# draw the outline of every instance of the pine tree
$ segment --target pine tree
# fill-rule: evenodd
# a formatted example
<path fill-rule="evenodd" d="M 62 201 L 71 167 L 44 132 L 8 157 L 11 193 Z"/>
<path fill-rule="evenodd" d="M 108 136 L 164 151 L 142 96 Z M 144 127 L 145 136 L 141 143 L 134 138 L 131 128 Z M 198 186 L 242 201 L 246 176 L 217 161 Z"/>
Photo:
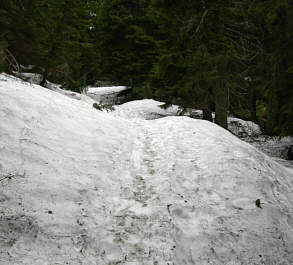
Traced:
<path fill-rule="evenodd" d="M 78 91 L 81 84 L 79 84 L 82 75 L 80 59 L 84 49 L 86 49 L 90 46 L 87 40 L 87 36 L 90 24 L 89 23 L 90 15 L 83 1 L 77 0 L 72 1 L 64 0 L 60 1 L 55 0 L 47 4 L 47 1 L 40 1 L 38 6 L 40 13 L 37 22 L 39 24 L 38 31 L 40 37 L 37 40 L 35 47 L 36 58 L 37 64 L 43 67 L 44 80 L 50 77 L 59 82 L 63 82 L 65 86 Z"/>
<path fill-rule="evenodd" d="M 293 5 L 290 1 L 272 1 L 272 5 L 270 5 L 270 10 L 267 14 L 267 25 L 269 33 L 266 50 L 271 68 L 268 72 L 270 76 L 271 81 L 266 89 L 269 103 L 268 108 L 269 106 L 268 113 L 269 114 L 268 127 L 269 131 L 284 135 L 293 135 L 293 53 L 292 48 L 293 44 Z"/>
<path fill-rule="evenodd" d="M 226 129 L 227 126 L 227 109 L 237 112 L 241 110 L 255 112 L 255 90 L 245 81 L 249 71 L 247 69 L 258 59 L 261 49 L 261 44 L 257 34 L 255 25 L 250 17 L 252 1 L 248 0 L 240 2 L 230 0 L 212 1 L 176 1 L 152 0 L 150 14 L 157 27 L 154 35 L 157 40 L 158 56 L 150 76 L 151 84 L 154 89 L 153 94 L 156 98 L 185 106 L 203 108 L 206 119 L 212 119 L 210 114 L 215 104 L 216 116 L 216 122 Z M 251 94 L 250 102 L 244 94 Z M 233 97 L 232 105 L 228 100 Z"/>
<path fill-rule="evenodd" d="M 150 35 L 146 33 L 148 26 L 148 22 L 145 16 L 148 4 L 147 0 L 142 1 L 134 0 L 117 0 L 113 1 L 103 1 L 102 8 L 97 16 L 97 18 L 94 32 L 96 40 L 95 42 L 96 48 L 100 53 L 100 74 L 103 78 L 122 83 L 127 84 L 139 85 L 146 78 L 146 74 L 151 66 L 155 55 L 154 50 L 154 44 Z"/>
<path fill-rule="evenodd" d="M 226 10 L 222 0 L 221 5 L 216 2 L 206 4 L 201 1 L 174 1 L 171 6 L 168 1 L 158 0 L 152 2 L 152 17 L 157 23 L 158 27 L 156 35 L 158 40 L 159 54 L 158 61 L 155 63 L 152 74 L 152 84 L 155 88 L 154 95 L 160 99 L 187 107 L 199 107 L 205 110 L 205 116 L 210 120 L 211 106 L 216 102 L 216 122 L 225 128 L 227 127 L 228 89 L 228 83 L 231 76 L 231 66 L 233 59 L 230 53 L 232 46 L 230 42 L 225 36 L 223 30 L 224 22 L 220 18 L 227 17 Z"/>
<path fill-rule="evenodd" d="M 293 24 L 292 13 L 293 15 L 293 4 L 285 0 L 279 1 L 271 0 L 269 1 L 254 2 L 253 7 L 250 12 L 251 18 L 255 26 L 255 31 L 259 40 L 262 44 L 262 48 L 259 55 L 251 63 L 247 69 L 248 76 L 251 76 L 251 86 L 255 87 L 256 99 L 260 101 L 255 107 L 262 110 L 257 115 L 257 119 L 263 126 L 266 132 L 270 134 L 293 135 L 293 108 L 292 104 L 293 100 L 293 93 L 292 86 L 293 82 L 292 67 L 293 56 L 291 47 L 293 44 L 292 40 Z"/>
<path fill-rule="evenodd" d="M 30 64 L 35 66 L 34 71 L 41 72 L 44 76 L 44 80 L 49 77 L 56 81 L 62 81 L 75 90 L 79 85 L 82 74 L 82 67 L 80 60 L 82 55 L 90 46 L 87 40 L 90 15 L 85 0 L 53 0 L 49 2 L 44 0 L 34 0 L 30 1 L 26 0 L 19 1 L 13 0 L 8 0 L 0 4 L 0 11 L 2 15 L 0 21 L 1 26 L 0 39 L 9 50 L 21 64 L 26 65 Z"/>
<path fill-rule="evenodd" d="M 30 4 L 29 1 L 23 1 L 19 2 L 14 0 L 9 0 L 0 2 L 0 35 L 1 57 L 2 65 L 7 57 L 7 53 L 14 58 L 16 58 L 18 62 L 24 61 L 28 58 L 31 53 L 32 46 L 33 32 L 31 28 L 33 21 L 31 15 L 33 11 L 33 4 Z M 8 69 L 6 70 L 17 70 L 10 67 L 8 67 L 12 65 L 7 65 Z"/>

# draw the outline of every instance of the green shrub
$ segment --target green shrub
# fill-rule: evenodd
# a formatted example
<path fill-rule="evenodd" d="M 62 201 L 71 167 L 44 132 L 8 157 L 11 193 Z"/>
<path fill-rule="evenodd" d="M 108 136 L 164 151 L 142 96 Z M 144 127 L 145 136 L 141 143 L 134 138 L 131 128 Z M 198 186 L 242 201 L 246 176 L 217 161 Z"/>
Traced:
<path fill-rule="evenodd" d="M 93 103 L 93 107 L 98 110 L 102 111 L 102 110 L 101 106 L 97 103 Z"/>
<path fill-rule="evenodd" d="M 100 105 L 97 103 L 93 103 L 93 107 L 98 110 L 103 111 L 101 110 L 106 110 L 107 112 L 112 111 L 116 110 L 115 109 L 114 106 L 110 104 Z"/>

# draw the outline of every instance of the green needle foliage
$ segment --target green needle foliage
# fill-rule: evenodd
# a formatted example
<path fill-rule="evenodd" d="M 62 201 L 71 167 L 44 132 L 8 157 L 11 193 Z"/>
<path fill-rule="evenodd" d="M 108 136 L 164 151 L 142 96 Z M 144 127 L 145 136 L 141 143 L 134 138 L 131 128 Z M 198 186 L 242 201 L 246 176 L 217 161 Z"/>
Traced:
<path fill-rule="evenodd" d="M 15 61 L 20 65 L 33 65 L 32 72 L 42 73 L 45 79 L 63 84 L 65 88 L 80 92 L 83 87 L 98 80 L 103 80 L 130 86 L 142 97 L 159 99 L 169 104 L 174 103 L 186 108 L 190 107 L 203 109 L 205 119 L 212 120 L 211 112 L 215 111 L 215 122 L 227 129 L 227 113 L 260 123 L 268 134 L 283 135 L 293 135 L 293 2 L 288 0 L 267 0 L 263 1 L 247 0 L 239 1 L 231 0 L 62 0 L 2 0 L 0 4 L 0 71 L 15 71 Z"/>

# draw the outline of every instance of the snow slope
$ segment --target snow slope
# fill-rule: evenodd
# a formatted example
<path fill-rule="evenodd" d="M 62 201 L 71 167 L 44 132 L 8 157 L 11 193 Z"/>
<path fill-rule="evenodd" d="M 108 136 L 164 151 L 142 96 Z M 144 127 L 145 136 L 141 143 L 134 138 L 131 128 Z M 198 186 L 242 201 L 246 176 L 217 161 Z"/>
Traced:
<path fill-rule="evenodd" d="M 133 101 L 124 104 L 116 109 L 120 112 L 122 111 L 127 114 L 128 117 L 146 119 L 148 120 L 155 119 L 167 116 L 179 116 L 179 113 L 183 111 L 179 106 L 175 105 L 168 106 L 167 108 L 161 108 L 164 104 L 163 102 L 159 102 L 151 99 L 143 99 L 145 100 Z M 250 121 L 247 121 L 233 117 L 228 116 L 228 128 L 231 132 L 239 137 L 255 137 L 261 134 L 260 126 Z M 202 110 L 191 109 L 187 109 L 187 111 L 181 115 L 189 117 L 190 116 L 202 119 Z M 215 115 L 213 112 L 213 119 Z"/>
<path fill-rule="evenodd" d="M 36 85 L 31 85 L 5 75 L 0 76 L 0 264 L 26 265 L 31 264 L 38 265 L 68 264 L 99 265 L 122 264 L 128 265 L 241 264 L 293 264 L 293 174 L 253 147 L 212 123 L 183 117 L 169 117 L 153 120 L 145 120 L 143 115 L 136 115 L 136 103 L 131 107 L 119 106 L 114 113 L 98 112 L 86 101 L 73 99 Z M 258 198 L 262 204 L 260 209 L 255 202 Z"/>

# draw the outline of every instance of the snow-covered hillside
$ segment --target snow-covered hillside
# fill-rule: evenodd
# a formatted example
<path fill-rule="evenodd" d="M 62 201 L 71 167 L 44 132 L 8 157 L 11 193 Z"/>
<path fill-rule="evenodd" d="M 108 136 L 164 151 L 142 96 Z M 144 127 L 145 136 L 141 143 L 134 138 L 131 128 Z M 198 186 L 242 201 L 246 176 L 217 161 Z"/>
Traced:
<path fill-rule="evenodd" d="M 223 129 L 209 122 L 182 117 L 169 117 L 153 120 L 146 120 L 140 107 L 135 103 L 120 106 L 112 113 L 100 112 L 93 108 L 90 100 L 77 100 L 36 85 L 32 85 L 2 74 L 0 78 L 0 265 L 48 265 L 59 264 L 108 265 L 113 264 L 136 265 L 247 264 L 279 264 L 288 265 L 293 263 L 293 173 Z"/>

